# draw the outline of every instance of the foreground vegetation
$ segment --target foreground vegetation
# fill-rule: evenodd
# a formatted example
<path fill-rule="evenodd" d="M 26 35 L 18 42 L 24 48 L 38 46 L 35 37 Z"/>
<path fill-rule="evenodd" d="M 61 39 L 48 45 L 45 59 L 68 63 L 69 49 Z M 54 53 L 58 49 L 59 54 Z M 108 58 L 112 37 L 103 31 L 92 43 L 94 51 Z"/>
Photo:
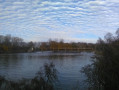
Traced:
<path fill-rule="evenodd" d="M 90 90 L 119 90 L 119 28 L 116 32 L 116 36 L 114 36 L 110 33 L 109 33 L 105 35 L 105 39 L 104 40 L 100 39 L 98 40 L 97 45 L 97 51 L 95 56 L 93 57 L 95 58 L 92 64 L 90 65 L 86 65 L 88 66 L 83 67 L 82 72 L 86 74 L 87 78 L 86 82 L 87 81 L 88 82 Z"/>
<path fill-rule="evenodd" d="M 32 79 L 24 79 L 18 82 L 10 81 L 1 76 L 0 77 L 0 90 L 54 90 L 54 85 L 57 80 L 58 82 L 57 74 L 57 70 L 55 69 L 55 65 L 52 63 L 48 64 L 45 64 L 43 69 L 38 72 L 36 76 Z"/>

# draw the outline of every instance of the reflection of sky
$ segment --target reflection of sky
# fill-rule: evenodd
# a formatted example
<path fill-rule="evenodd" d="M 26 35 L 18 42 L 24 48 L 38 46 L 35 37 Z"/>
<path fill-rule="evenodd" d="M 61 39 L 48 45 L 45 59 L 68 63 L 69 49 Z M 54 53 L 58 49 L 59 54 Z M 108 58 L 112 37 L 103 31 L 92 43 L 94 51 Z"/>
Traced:
<path fill-rule="evenodd" d="M 93 63 L 91 62 L 92 58 L 91 58 L 94 54 L 89 52 L 73 53 L 61 53 L 43 52 L 38 52 L 36 53 L 28 53 L 12 54 L 8 54 L 0 55 L 0 75 L 5 77 L 6 78 L 10 80 L 15 80 L 17 81 L 23 79 L 21 78 L 26 78 L 28 79 L 33 78 L 36 74 L 36 73 L 42 69 L 43 69 L 44 64 L 46 63 L 50 64 L 50 62 L 53 62 L 55 66 L 56 70 L 57 68 L 58 74 L 57 72 L 59 82 L 57 82 L 57 88 L 61 88 L 64 90 L 71 90 L 71 88 L 74 88 L 77 84 L 81 89 L 82 90 L 87 90 L 85 89 L 87 85 L 85 84 L 83 80 L 86 78 L 84 74 L 80 72 L 81 68 L 88 64 L 89 64 Z M 79 83 L 76 82 L 78 81 Z"/>
<path fill-rule="evenodd" d="M 114 33 L 117 28 L 118 28 L 119 22 L 119 1 L 117 0 L 44 0 L 0 0 L 0 34 L 10 34 L 14 36 L 18 36 L 23 38 L 27 41 L 42 41 L 47 40 L 50 38 L 56 38 L 60 39 L 62 38 L 68 41 L 73 41 L 71 40 L 78 41 L 94 42 L 96 41 L 98 37 L 103 37 L 104 34 L 108 32 Z"/>

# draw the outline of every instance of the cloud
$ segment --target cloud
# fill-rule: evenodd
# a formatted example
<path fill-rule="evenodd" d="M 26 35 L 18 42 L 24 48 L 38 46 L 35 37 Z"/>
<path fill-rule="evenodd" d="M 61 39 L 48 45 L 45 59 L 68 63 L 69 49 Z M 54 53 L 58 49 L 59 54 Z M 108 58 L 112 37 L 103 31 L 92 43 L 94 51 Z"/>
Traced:
<path fill-rule="evenodd" d="M 105 5 L 106 3 L 106 2 L 101 0 L 97 0 L 95 1 L 90 1 L 85 4 L 93 6 Z"/>
<path fill-rule="evenodd" d="M 49 1 L 45 1 L 41 3 L 40 6 L 50 5 L 54 6 L 58 6 L 56 5 L 61 6 L 67 6 L 72 5 L 76 5 L 76 3 L 69 2 L 71 3 L 63 2 L 53 2 Z"/>
<path fill-rule="evenodd" d="M 7 0 L 3 2 L 2 2 L 0 6 L 0 33 L 5 34 L 9 34 L 21 36 L 26 40 L 38 40 L 39 37 L 43 42 L 43 40 L 47 40 L 49 38 L 62 38 L 67 40 L 68 41 L 74 40 L 76 41 L 80 41 L 95 42 L 98 37 L 103 37 L 105 33 L 110 32 L 114 33 L 117 27 L 118 29 L 119 21 L 118 19 L 119 15 L 118 9 L 119 7 L 119 1 L 117 0 L 60 0 L 56 1 L 50 0 L 42 1 L 44 0 L 16 0 L 18 1 L 13 0 L 9 1 Z"/>

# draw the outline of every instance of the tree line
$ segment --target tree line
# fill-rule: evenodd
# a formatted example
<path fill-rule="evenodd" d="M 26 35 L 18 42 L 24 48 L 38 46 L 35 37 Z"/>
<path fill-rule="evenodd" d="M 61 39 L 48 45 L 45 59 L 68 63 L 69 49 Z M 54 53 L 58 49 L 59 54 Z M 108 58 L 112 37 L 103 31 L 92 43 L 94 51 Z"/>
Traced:
<path fill-rule="evenodd" d="M 48 41 L 44 42 L 35 42 L 29 41 L 31 42 L 25 42 L 22 38 L 16 37 L 14 37 L 10 35 L 0 35 L 0 53 L 12 53 L 25 52 L 40 51 L 77 51 L 82 49 L 83 50 L 91 50 L 95 48 L 95 44 L 90 43 L 78 42 L 69 42 L 71 43 L 64 42 L 64 40 L 63 39 L 59 40 L 55 40 L 49 39 Z"/>
<path fill-rule="evenodd" d="M 23 39 L 18 37 L 14 37 L 10 35 L 5 35 L 7 36 L 0 35 L 0 53 L 10 53 L 23 52 L 27 52 L 29 48 L 33 46 L 33 42 L 24 42 L 24 40 Z"/>
<path fill-rule="evenodd" d="M 63 41 L 65 40 L 62 39 L 58 41 L 59 40 L 53 40 L 51 39 L 47 42 L 42 42 L 40 46 L 40 50 L 42 51 L 46 50 L 57 51 L 73 51 L 84 50 L 88 49 L 86 50 L 90 50 L 94 49 L 95 45 L 91 43 L 87 43 L 77 42 L 73 42 L 67 43 Z"/>

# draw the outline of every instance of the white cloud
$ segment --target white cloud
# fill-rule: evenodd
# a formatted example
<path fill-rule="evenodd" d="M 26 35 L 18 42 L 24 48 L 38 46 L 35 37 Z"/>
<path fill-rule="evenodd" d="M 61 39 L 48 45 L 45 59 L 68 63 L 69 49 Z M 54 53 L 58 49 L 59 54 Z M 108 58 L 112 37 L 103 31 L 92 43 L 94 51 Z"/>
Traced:
<path fill-rule="evenodd" d="M 9 29 L 7 30 L 12 29 L 14 33 L 17 33 L 16 28 L 20 31 L 22 35 L 26 35 L 24 34 L 31 35 L 32 37 L 32 39 L 37 40 L 38 37 L 42 39 L 43 40 L 50 38 L 63 38 L 67 40 L 76 40 L 76 41 L 80 40 L 84 41 L 88 41 L 92 42 L 96 40 L 97 38 L 91 39 L 93 38 L 85 38 L 85 37 L 81 39 L 77 37 L 76 39 L 75 35 L 88 34 L 89 34 L 101 37 L 106 33 L 109 32 L 114 32 L 114 29 L 118 27 L 119 23 L 118 16 L 119 18 L 119 12 L 117 12 L 119 7 L 116 6 L 116 7 L 113 5 L 117 5 L 119 2 L 118 0 L 97 0 L 93 1 L 87 0 L 75 2 L 72 2 L 72 0 L 65 0 L 61 2 L 57 1 L 53 2 L 51 1 L 33 0 L 35 1 L 21 0 L 23 1 L 5 2 L 0 5 L 0 24 L 2 28 L 0 28 L 0 31 L 7 33 L 3 31 L 7 29 Z M 11 34 L 13 32 L 10 30 Z M 34 35 L 31 34 L 33 33 Z"/>
<path fill-rule="evenodd" d="M 76 5 L 76 3 L 72 3 L 62 2 L 53 2 L 45 1 L 41 3 L 40 6 L 51 5 L 53 6 L 58 5 L 64 6 L 69 5 Z"/>
<path fill-rule="evenodd" d="M 119 3 L 119 0 L 106 0 L 106 2 L 117 3 Z"/>
<path fill-rule="evenodd" d="M 101 0 L 98 0 L 94 1 L 90 1 L 86 3 L 86 4 L 94 6 L 101 5 L 105 5 L 106 3 L 106 2 Z"/>

